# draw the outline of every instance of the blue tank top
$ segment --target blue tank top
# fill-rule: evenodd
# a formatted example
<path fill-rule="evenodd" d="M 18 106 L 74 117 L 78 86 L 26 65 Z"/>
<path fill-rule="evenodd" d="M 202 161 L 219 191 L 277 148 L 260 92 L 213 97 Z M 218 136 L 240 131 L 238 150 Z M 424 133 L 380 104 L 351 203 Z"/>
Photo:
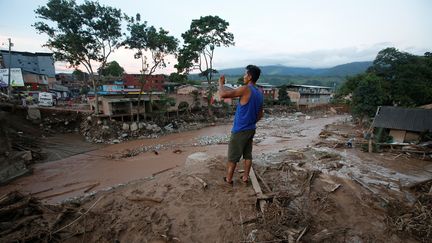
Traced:
<path fill-rule="evenodd" d="M 240 100 L 237 105 L 232 132 L 235 133 L 248 130 L 256 130 L 256 123 L 258 119 L 259 112 L 262 108 L 263 104 L 263 96 L 262 92 L 252 85 L 248 85 L 249 90 L 250 89 L 251 93 L 249 101 L 245 104 L 241 106 Z"/>

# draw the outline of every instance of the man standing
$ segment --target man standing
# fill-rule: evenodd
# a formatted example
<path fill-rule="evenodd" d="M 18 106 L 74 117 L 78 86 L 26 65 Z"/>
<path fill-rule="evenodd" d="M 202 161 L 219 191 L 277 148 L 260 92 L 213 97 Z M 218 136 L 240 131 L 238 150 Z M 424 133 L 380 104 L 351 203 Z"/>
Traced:
<path fill-rule="evenodd" d="M 252 163 L 252 146 L 256 128 L 256 123 L 263 117 L 263 93 L 256 87 L 256 83 L 262 71 L 257 66 L 253 65 L 247 65 L 243 79 L 244 85 L 234 90 L 228 91 L 224 89 L 225 77 L 222 75 L 219 80 L 219 90 L 221 98 L 229 98 L 240 97 L 235 114 L 234 122 L 231 134 L 228 150 L 227 175 L 223 178 L 225 182 L 231 185 L 233 184 L 233 175 L 237 164 L 242 156 L 244 160 L 244 173 L 241 179 L 243 183 L 247 183 L 249 178 L 249 173 Z"/>

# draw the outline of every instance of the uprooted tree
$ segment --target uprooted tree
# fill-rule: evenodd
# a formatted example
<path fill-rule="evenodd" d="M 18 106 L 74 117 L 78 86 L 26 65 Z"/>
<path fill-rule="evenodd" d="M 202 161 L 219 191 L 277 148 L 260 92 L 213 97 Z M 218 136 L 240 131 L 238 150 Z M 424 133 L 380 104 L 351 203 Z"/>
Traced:
<path fill-rule="evenodd" d="M 161 28 L 158 30 L 152 26 L 148 26 L 146 21 L 141 22 L 141 17 L 139 13 L 134 17 L 128 17 L 128 23 L 127 28 L 129 32 L 124 43 L 126 48 L 135 50 L 134 58 L 141 60 L 140 92 L 138 96 L 137 117 L 137 121 L 139 121 L 141 102 L 141 96 L 143 92 L 146 81 L 145 79 L 146 75 L 152 75 L 157 69 L 166 67 L 166 63 L 165 60 L 168 55 L 173 55 L 177 52 L 178 41 L 175 37 L 168 35 L 169 32 Z M 148 61 L 147 55 L 151 57 L 151 61 Z"/>
<path fill-rule="evenodd" d="M 215 48 L 223 46 L 228 47 L 234 45 L 234 35 L 227 31 L 229 23 L 217 16 L 206 16 L 199 19 L 193 19 L 189 30 L 182 34 L 184 41 L 183 47 L 179 50 L 178 63 L 175 67 L 177 68 L 179 73 L 188 73 L 189 71 L 198 69 L 200 71 L 200 75 L 206 77 L 208 84 L 207 97 L 209 114 L 211 114 L 211 98 L 216 90 L 216 85 L 212 84 L 213 75 L 218 72 L 213 67 L 214 54 Z"/>
<path fill-rule="evenodd" d="M 72 67 L 76 68 L 81 65 L 85 67 L 90 76 L 95 94 L 95 105 L 96 114 L 99 114 L 99 110 L 97 90 L 98 83 L 95 79 L 94 74 L 94 64 L 99 63 L 99 70 L 103 70 L 111 53 L 120 46 L 122 12 L 118 9 L 101 5 L 97 2 L 87 1 L 80 5 L 76 4 L 75 0 L 49 0 L 46 6 L 42 6 L 35 10 L 36 16 L 44 21 L 37 22 L 33 25 L 39 33 L 43 33 L 47 34 L 49 38 L 45 46 L 54 52 L 56 60 L 66 61 Z"/>

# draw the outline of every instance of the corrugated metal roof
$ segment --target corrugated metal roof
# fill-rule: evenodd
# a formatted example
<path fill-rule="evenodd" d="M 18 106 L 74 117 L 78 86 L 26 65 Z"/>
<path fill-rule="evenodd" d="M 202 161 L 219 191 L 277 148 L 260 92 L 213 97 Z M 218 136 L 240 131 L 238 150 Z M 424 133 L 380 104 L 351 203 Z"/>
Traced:
<path fill-rule="evenodd" d="M 406 108 L 387 106 L 380 107 L 380 108 L 375 117 L 373 124 L 374 127 L 389 128 L 394 129 L 411 131 L 422 132 L 427 130 L 432 131 L 432 110 L 427 109 L 413 108 Z"/>

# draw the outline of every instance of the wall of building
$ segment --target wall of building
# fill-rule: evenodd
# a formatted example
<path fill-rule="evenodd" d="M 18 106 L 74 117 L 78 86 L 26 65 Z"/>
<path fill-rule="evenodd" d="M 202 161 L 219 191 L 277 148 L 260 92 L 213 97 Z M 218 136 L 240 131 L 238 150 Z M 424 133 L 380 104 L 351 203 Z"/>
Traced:
<path fill-rule="evenodd" d="M 301 94 L 300 98 L 298 102 L 299 105 L 315 105 L 328 104 L 330 100 L 330 95 L 324 94 Z"/>
<path fill-rule="evenodd" d="M 192 93 L 193 91 L 197 91 L 199 89 L 195 87 L 190 85 L 186 85 L 188 86 L 182 86 L 178 87 L 177 92 L 177 94 L 182 95 L 188 95 Z"/>
<path fill-rule="evenodd" d="M 1 51 L 3 62 L 6 68 L 10 66 L 12 68 L 20 68 L 25 71 L 42 74 L 51 77 L 55 77 L 55 72 L 54 61 L 53 57 L 51 53 L 40 53 L 18 52 L 11 52 L 11 63 L 9 63 L 9 51 Z"/>

